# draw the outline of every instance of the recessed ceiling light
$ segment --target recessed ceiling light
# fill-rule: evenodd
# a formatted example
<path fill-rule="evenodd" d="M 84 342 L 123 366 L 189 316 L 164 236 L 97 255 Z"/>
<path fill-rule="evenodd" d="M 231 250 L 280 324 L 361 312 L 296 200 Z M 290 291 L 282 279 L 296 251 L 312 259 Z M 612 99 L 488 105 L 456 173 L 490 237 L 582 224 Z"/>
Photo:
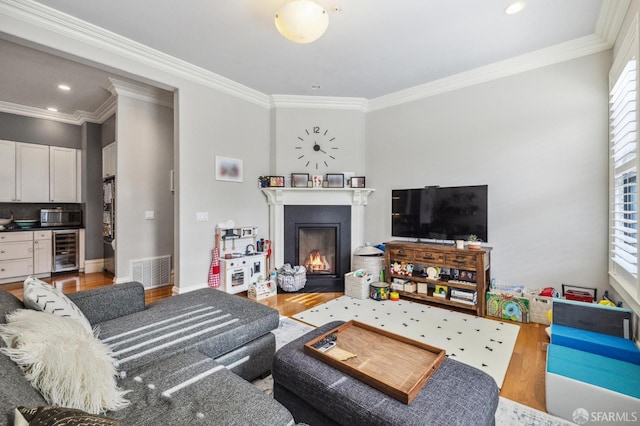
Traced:
<path fill-rule="evenodd" d="M 507 6 L 504 11 L 504 13 L 508 15 L 512 15 L 517 13 L 524 9 L 525 5 L 526 7 L 526 2 L 524 1 L 515 1 Z"/>
<path fill-rule="evenodd" d="M 71 89 L 71 87 L 65 84 L 59 84 L 58 87 L 61 90 L 66 91 L 70 91 Z"/>
<path fill-rule="evenodd" d="M 47 110 L 53 112 L 58 112 L 58 109 L 54 107 L 48 107 Z"/>

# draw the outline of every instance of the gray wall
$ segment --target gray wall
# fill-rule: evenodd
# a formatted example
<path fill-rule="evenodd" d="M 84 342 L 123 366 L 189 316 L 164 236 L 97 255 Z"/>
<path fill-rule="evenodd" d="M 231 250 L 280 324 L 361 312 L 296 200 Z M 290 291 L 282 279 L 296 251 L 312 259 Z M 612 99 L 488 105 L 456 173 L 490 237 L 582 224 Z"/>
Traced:
<path fill-rule="evenodd" d="M 81 171 L 82 175 L 82 197 L 85 207 L 85 258 L 88 260 L 103 258 L 102 230 L 102 154 L 102 147 L 100 143 L 101 133 L 101 125 L 92 123 L 85 123 L 82 127 L 82 167 Z"/>
<path fill-rule="evenodd" d="M 437 185 L 444 186 L 489 184 L 489 245 L 495 246 L 492 255 L 492 274 L 498 284 L 511 285 L 519 284 L 535 288 L 552 286 L 559 290 L 562 283 L 599 288 L 599 295 L 607 286 L 608 72 L 611 65 L 611 51 L 592 55 L 367 114 L 366 151 L 367 186 L 377 188 L 367 207 L 366 235 L 372 243 L 391 239 L 391 189 Z"/>
<path fill-rule="evenodd" d="M 116 114 L 114 114 L 102 123 L 101 142 L 101 147 L 105 147 L 116 140 Z"/>
<path fill-rule="evenodd" d="M 77 149 L 81 149 L 82 139 L 80 126 L 43 119 L 23 116 L 0 112 L 0 139 L 21 142 L 64 147 Z"/>

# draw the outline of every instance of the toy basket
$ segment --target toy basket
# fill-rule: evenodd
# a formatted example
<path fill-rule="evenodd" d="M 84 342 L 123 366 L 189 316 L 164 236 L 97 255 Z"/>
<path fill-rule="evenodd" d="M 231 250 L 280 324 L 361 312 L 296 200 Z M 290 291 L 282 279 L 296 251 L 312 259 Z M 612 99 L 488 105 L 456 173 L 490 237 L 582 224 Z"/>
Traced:
<path fill-rule="evenodd" d="M 285 264 L 281 268 L 277 270 L 277 280 L 278 286 L 287 292 L 294 292 L 303 288 L 306 283 L 306 269 L 303 265 L 293 267 L 289 264 Z"/>

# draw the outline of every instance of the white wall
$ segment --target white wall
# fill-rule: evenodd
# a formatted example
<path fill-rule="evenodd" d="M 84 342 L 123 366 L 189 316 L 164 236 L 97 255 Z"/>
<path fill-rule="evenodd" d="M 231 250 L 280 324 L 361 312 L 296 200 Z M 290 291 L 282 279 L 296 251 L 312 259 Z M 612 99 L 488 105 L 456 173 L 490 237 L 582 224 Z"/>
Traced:
<path fill-rule="evenodd" d="M 268 239 L 268 210 L 265 196 L 258 188 L 258 177 L 269 173 L 269 110 L 198 85 L 186 82 L 180 86 L 179 111 L 180 142 L 178 147 L 179 165 L 179 245 L 180 249 L 179 266 L 180 292 L 206 284 L 212 249 L 214 245 L 215 225 L 230 219 L 240 226 L 257 226 L 259 237 Z M 215 181 L 215 155 L 244 160 L 244 183 Z M 196 222 L 196 212 L 208 212 L 209 222 Z"/>
<path fill-rule="evenodd" d="M 121 282 L 131 280 L 130 261 L 157 256 L 173 255 L 174 247 L 174 202 L 169 183 L 169 171 L 174 168 L 173 145 L 174 141 L 173 126 L 173 110 L 158 104 L 118 95 L 117 102 L 116 134 L 117 150 L 116 195 L 116 281 Z M 146 211 L 153 211 L 155 220 L 146 220 Z"/>
<path fill-rule="evenodd" d="M 274 173 L 289 178 L 292 173 L 307 173 L 311 175 L 325 175 L 329 173 L 353 172 L 360 176 L 365 173 L 364 141 L 365 123 L 365 114 L 361 111 L 335 108 L 293 108 L 277 107 L 274 112 L 275 138 L 275 150 Z M 327 153 L 333 155 L 335 159 L 330 158 L 322 152 L 316 152 L 312 151 L 313 141 L 317 141 Z M 315 137 L 306 135 L 305 130 L 311 130 L 315 126 L 319 126 L 322 134 Z M 327 141 L 329 137 L 336 139 L 331 142 Z M 300 141 L 297 137 L 302 137 L 306 141 Z M 306 161 L 311 161 L 307 168 Z M 323 164 L 326 159 L 328 167 Z M 298 145 L 303 149 L 295 149 Z M 332 150 L 333 146 L 338 149 Z M 302 159 L 297 158 L 304 155 Z M 323 136 L 326 130 L 327 134 Z"/>
<path fill-rule="evenodd" d="M 492 275 L 499 284 L 520 284 L 536 288 L 554 286 L 559 290 L 561 283 L 601 288 L 599 293 L 606 287 L 607 211 L 607 103 L 607 76 L 611 61 L 611 51 L 605 52 L 367 114 L 367 185 L 376 188 L 367 208 L 367 239 L 374 243 L 390 239 L 390 189 L 436 185 L 444 186 L 489 184 L 489 211 L 488 238 L 492 251 Z"/>

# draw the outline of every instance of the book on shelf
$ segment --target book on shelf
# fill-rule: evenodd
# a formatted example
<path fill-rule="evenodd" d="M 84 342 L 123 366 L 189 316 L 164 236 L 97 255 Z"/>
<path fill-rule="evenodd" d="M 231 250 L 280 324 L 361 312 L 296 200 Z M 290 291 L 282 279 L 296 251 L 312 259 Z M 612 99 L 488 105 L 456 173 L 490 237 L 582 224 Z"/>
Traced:
<path fill-rule="evenodd" d="M 475 305 L 476 303 L 472 300 L 461 298 L 459 298 L 451 296 L 450 299 L 450 301 L 464 304 L 471 305 Z"/>

